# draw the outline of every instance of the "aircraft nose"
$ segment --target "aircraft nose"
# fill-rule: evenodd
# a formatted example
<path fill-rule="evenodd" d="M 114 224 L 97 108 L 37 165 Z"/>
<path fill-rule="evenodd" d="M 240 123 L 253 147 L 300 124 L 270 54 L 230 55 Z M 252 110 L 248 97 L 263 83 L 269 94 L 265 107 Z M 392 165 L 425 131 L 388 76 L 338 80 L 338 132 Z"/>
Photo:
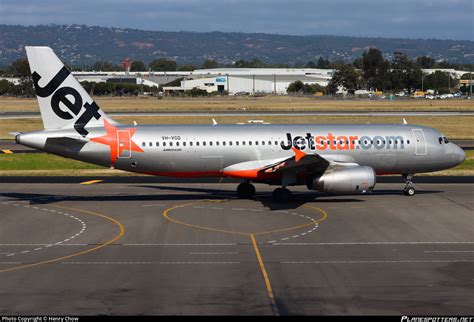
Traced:
<path fill-rule="evenodd" d="M 456 153 L 459 159 L 459 164 L 463 163 L 465 159 L 465 153 L 463 149 L 458 146 L 456 146 L 457 150 L 457 153 Z"/>

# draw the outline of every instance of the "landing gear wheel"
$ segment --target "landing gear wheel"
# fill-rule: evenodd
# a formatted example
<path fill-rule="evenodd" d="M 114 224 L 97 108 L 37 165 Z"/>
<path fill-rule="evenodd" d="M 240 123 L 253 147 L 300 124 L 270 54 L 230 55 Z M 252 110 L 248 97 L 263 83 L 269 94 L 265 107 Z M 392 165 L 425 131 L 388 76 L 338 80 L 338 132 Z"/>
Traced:
<path fill-rule="evenodd" d="M 289 201 L 291 197 L 291 193 L 288 189 L 284 188 L 278 188 L 273 191 L 272 196 L 275 201 L 281 202 L 285 202 Z"/>
<path fill-rule="evenodd" d="M 255 193 L 255 186 L 249 183 L 245 182 L 240 184 L 239 184 L 237 188 L 237 192 L 238 198 L 244 199 L 248 199 L 252 198 Z"/>
<path fill-rule="evenodd" d="M 416 191 L 414 187 L 409 187 L 405 189 L 404 190 L 404 194 L 407 196 L 414 196 Z"/>
<path fill-rule="evenodd" d="M 416 191 L 413 185 L 412 178 L 413 180 L 413 174 L 405 174 L 404 173 L 403 178 L 405 182 L 405 186 L 403 191 L 404 195 L 409 196 L 414 196 Z"/>

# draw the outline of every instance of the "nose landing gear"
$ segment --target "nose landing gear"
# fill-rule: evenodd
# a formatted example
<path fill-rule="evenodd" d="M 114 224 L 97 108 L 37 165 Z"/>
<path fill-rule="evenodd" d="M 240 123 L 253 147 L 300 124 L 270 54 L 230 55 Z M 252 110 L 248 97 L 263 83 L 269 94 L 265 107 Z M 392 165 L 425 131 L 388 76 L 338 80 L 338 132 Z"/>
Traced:
<path fill-rule="evenodd" d="M 405 186 L 403 190 L 404 195 L 409 196 L 414 196 L 416 191 L 413 185 L 412 178 L 413 180 L 413 174 L 403 174 L 403 178 L 405 182 Z"/>

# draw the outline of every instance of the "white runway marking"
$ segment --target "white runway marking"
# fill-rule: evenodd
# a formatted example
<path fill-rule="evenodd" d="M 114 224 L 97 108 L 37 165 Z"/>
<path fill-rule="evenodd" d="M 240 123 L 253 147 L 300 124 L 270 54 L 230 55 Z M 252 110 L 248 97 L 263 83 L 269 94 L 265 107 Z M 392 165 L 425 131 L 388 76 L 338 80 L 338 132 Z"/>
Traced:
<path fill-rule="evenodd" d="M 452 260 L 373 260 L 361 261 L 363 260 L 357 261 L 341 261 L 343 260 L 335 261 L 299 261 L 281 262 L 281 264 L 381 264 L 404 263 L 444 263 L 467 262 L 474 262 L 474 260 L 470 259 L 456 259 Z"/>
<path fill-rule="evenodd" d="M 443 251 L 439 250 L 441 251 L 424 251 L 424 253 L 474 253 L 474 250 L 469 250 L 459 251 L 449 250 Z"/>
<path fill-rule="evenodd" d="M 5 257 L 6 256 L 14 256 L 18 254 L 24 254 L 28 253 L 32 251 L 37 251 L 54 246 L 54 245 L 58 246 L 63 244 L 75 238 L 84 232 L 87 226 L 84 221 L 77 217 L 72 215 L 51 209 L 35 207 L 32 207 L 33 209 L 40 210 L 51 213 L 58 214 L 71 218 L 77 221 L 81 224 L 82 228 L 80 232 L 54 244 L 0 244 L 0 246 L 45 246 L 43 247 L 37 247 L 33 249 L 20 251 L 13 253 L 6 253 Z M 8 203 L 2 203 L 12 206 L 21 206 L 27 208 L 31 208 L 26 204 L 13 203 L 17 201 L 11 201 Z"/>
<path fill-rule="evenodd" d="M 237 252 L 189 252 L 189 254 L 194 255 L 233 255 L 240 254 Z"/>
<path fill-rule="evenodd" d="M 415 245 L 438 244 L 474 244 L 474 241 L 458 242 L 443 242 L 439 241 L 439 242 L 433 241 L 435 242 L 330 242 L 308 243 L 275 243 L 275 245 L 300 246 L 316 246 L 339 245 L 344 246 L 347 245 Z"/>
<path fill-rule="evenodd" d="M 163 207 L 166 205 L 162 204 L 150 204 L 148 205 L 144 205 L 141 207 L 155 207 L 155 206 L 159 207 Z"/>
<path fill-rule="evenodd" d="M 122 245 L 126 246 L 234 246 L 239 245 L 236 243 L 129 243 L 125 244 Z"/>

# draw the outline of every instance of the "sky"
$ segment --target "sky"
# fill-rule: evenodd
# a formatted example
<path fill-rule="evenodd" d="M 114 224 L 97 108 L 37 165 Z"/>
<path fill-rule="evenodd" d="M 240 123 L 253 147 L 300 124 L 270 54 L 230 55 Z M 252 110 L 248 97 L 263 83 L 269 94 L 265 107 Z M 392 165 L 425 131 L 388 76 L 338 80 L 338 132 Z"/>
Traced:
<path fill-rule="evenodd" d="M 378 0 L 247 0 L 162 0 L 38 0 L 34 1 L 16 0 L 0 0 L 0 24 L 34 25 L 41 24 L 83 24 L 96 26 L 134 28 L 145 30 L 164 31 L 193 31 L 202 32 L 215 31 L 252 33 L 257 32 L 293 35 L 339 35 L 369 37 L 453 39 L 460 40 L 474 40 L 474 0 L 398 0 L 394 1 Z"/>

